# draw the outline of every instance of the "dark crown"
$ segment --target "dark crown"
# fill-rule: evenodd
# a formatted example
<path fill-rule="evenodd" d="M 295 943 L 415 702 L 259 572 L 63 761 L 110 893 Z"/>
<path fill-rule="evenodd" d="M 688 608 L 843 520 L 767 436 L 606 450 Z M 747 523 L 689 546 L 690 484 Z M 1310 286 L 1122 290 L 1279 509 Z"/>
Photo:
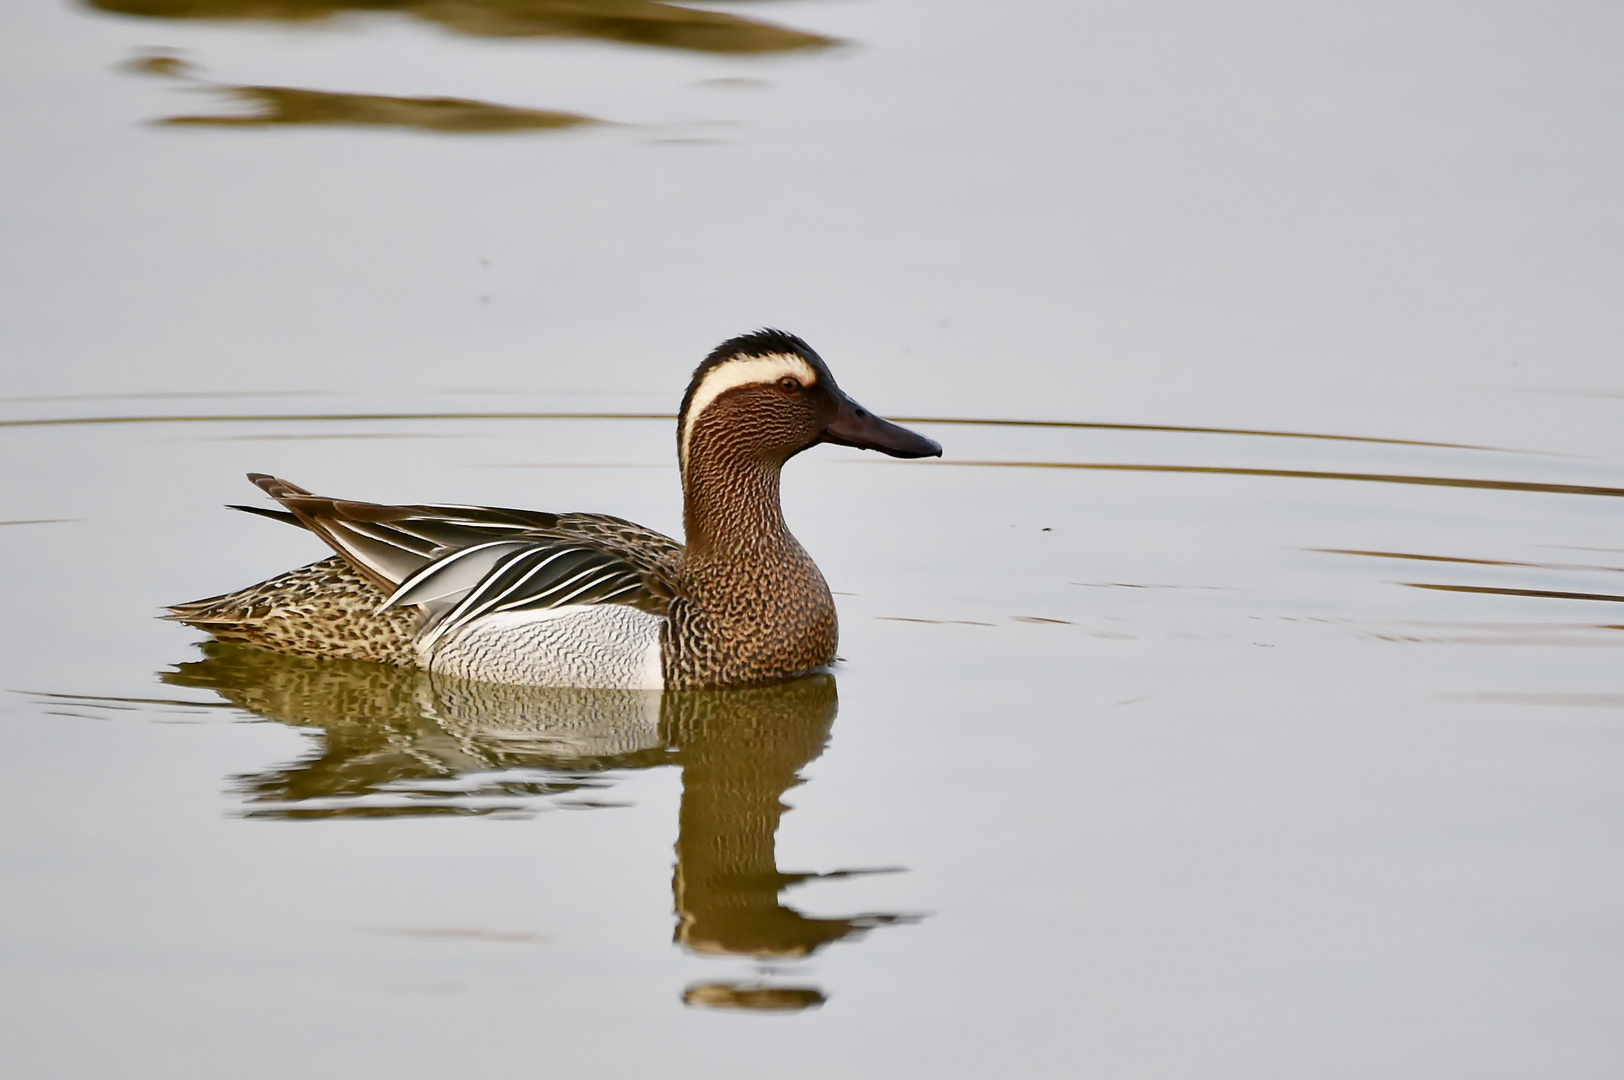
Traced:
<path fill-rule="evenodd" d="M 695 393 L 707 374 L 719 366 L 734 359 L 778 355 L 796 355 L 807 361 L 822 381 L 832 382 L 825 364 L 814 350 L 801 338 L 778 329 L 764 328 L 754 332 L 729 339 L 716 346 L 695 370 L 682 400 L 679 416 L 679 445 L 681 440 L 681 424 L 685 422 Z"/>

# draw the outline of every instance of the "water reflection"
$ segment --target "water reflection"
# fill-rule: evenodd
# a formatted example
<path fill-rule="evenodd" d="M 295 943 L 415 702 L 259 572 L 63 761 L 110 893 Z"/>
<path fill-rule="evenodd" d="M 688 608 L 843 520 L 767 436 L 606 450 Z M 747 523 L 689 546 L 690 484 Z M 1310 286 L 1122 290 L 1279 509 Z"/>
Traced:
<path fill-rule="evenodd" d="M 603 122 L 573 113 L 516 107 L 459 98 L 439 97 L 411 98 L 369 94 L 344 93 L 271 86 L 222 86 L 210 87 L 253 109 L 247 113 L 228 115 L 190 115 L 166 117 L 158 123 L 179 126 L 249 127 L 287 125 L 349 125 L 410 128 L 445 133 L 486 133 L 549 130 Z"/>
<path fill-rule="evenodd" d="M 684 771 L 673 887 L 677 942 L 695 954 L 782 958 L 806 957 L 823 946 L 905 918 L 894 913 L 813 918 L 779 900 L 784 889 L 813 879 L 849 876 L 857 870 L 823 874 L 779 871 L 774 845 L 786 790 L 800 783 L 799 771 L 823 752 L 838 708 L 835 679 L 822 673 L 772 687 L 675 693 L 541 689 L 470 682 L 368 663 L 304 658 L 213 642 L 201 646 L 206 656 L 161 676 L 167 684 L 212 690 L 236 706 L 280 723 L 321 730 L 321 747 L 301 760 L 234 778 L 254 818 L 292 818 L 513 813 L 536 809 L 536 799 L 571 807 L 613 805 L 591 795 L 612 783 L 611 771 L 675 764 Z M 759 982 L 692 985 L 683 996 L 689 1004 L 722 1008 L 805 1009 L 824 1000 L 816 988 L 765 985 Z"/>
<path fill-rule="evenodd" d="M 312 22 L 347 13 L 399 13 L 463 34 L 498 37 L 582 38 L 675 49 L 738 54 L 755 54 L 819 48 L 835 44 L 835 39 L 720 12 L 691 9 L 653 0 L 85 0 L 88 6 L 107 13 L 162 19 Z"/>
<path fill-rule="evenodd" d="M 191 64 L 172 54 L 149 54 L 126 63 L 127 70 L 185 81 L 198 89 L 215 92 L 248 108 L 237 114 L 171 116 L 158 122 L 166 125 L 236 127 L 336 125 L 407 128 L 444 133 L 489 133 L 548 130 L 605 122 L 575 113 L 510 106 L 463 98 L 441 97 L 408 97 L 313 90 L 279 86 L 219 84 L 200 78 Z"/>

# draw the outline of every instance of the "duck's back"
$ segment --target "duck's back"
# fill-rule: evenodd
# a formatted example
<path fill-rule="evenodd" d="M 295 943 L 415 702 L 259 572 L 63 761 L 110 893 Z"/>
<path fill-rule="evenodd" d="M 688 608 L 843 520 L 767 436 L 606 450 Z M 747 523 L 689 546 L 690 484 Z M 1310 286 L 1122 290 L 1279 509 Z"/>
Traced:
<path fill-rule="evenodd" d="M 661 631 L 671 596 L 668 574 L 682 554 L 682 545 L 663 534 L 608 515 L 574 513 L 558 515 L 469 507 L 433 506 L 391 507 L 317 499 L 290 485 L 267 478 L 260 486 L 292 493 L 302 511 L 295 521 L 329 540 L 349 540 L 337 555 L 231 593 L 174 606 L 170 616 L 225 640 L 287 653 L 417 666 L 466 678 L 525 684 L 651 689 L 661 686 Z"/>

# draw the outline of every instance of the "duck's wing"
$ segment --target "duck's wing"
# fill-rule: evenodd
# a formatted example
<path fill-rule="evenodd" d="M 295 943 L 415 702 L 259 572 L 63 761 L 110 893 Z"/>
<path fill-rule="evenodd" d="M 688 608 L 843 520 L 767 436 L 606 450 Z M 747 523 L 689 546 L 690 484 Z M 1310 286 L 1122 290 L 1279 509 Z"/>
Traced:
<path fill-rule="evenodd" d="M 574 534 L 532 532 L 520 538 L 491 541 L 455 552 L 433 562 L 401 583 L 382 608 L 413 604 L 425 606 L 429 618 L 418 648 L 432 648 L 437 640 L 483 617 L 512 612 L 538 612 L 556 608 L 613 604 L 629 606 L 660 616 L 667 615 L 675 591 L 669 579 Z"/>
<path fill-rule="evenodd" d="M 607 515 L 568 514 L 445 504 L 383 505 L 317 496 L 290 483 L 261 473 L 249 478 L 287 510 L 287 516 L 271 510 L 267 516 L 289 518 L 317 535 L 390 596 L 385 606 L 427 605 L 440 633 L 486 613 L 577 604 L 618 603 L 664 615 L 674 594 L 669 571 L 682 546 L 664 535 Z"/>
<path fill-rule="evenodd" d="M 670 537 L 624 519 L 607 515 L 580 513 L 558 514 L 551 531 L 575 535 L 638 563 L 648 563 L 650 567 L 668 570 L 683 552 L 683 545 Z"/>

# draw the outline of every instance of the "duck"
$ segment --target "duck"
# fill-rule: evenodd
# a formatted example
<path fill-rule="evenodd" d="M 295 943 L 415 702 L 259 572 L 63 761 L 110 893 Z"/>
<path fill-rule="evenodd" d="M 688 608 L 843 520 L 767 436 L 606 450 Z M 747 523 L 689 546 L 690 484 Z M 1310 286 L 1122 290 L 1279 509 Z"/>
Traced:
<path fill-rule="evenodd" d="M 826 668 L 836 660 L 839 622 L 830 589 L 815 563 L 789 531 L 780 506 L 780 473 L 789 459 L 822 443 L 858 448 L 906 459 L 942 456 L 938 442 L 870 413 L 840 389 L 825 362 L 803 339 L 780 330 L 763 329 L 723 341 L 695 369 L 679 408 L 677 435 L 685 543 L 615 516 L 448 504 L 390 505 L 323 497 L 275 476 L 253 473 L 248 478 L 278 505 L 232 507 L 303 528 L 333 549 L 329 557 L 235 592 L 172 606 L 164 617 L 201 629 L 216 639 L 296 655 L 368 660 L 490 683 L 649 691 L 723 688 L 780 682 Z"/>

